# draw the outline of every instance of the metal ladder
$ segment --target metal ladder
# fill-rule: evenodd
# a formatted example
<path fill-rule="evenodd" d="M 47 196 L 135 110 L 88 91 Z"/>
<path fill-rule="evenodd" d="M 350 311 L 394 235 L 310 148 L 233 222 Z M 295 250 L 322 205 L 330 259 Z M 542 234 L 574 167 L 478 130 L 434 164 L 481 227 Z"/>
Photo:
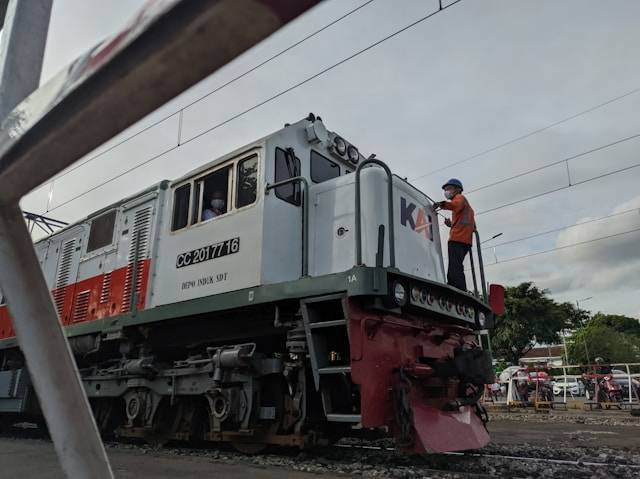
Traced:
<path fill-rule="evenodd" d="M 325 384 L 325 379 L 330 379 L 337 376 L 346 376 L 350 382 L 351 365 L 331 365 L 329 358 L 332 344 L 330 344 L 331 337 L 337 335 L 344 335 L 345 343 L 348 347 L 347 311 L 346 298 L 343 294 L 333 294 L 314 298 L 309 298 L 301 301 L 302 314 L 315 386 L 316 390 L 320 391 L 325 414 L 328 421 L 333 422 L 359 423 L 361 419 L 360 414 L 350 414 L 334 410 L 329 392 Z"/>

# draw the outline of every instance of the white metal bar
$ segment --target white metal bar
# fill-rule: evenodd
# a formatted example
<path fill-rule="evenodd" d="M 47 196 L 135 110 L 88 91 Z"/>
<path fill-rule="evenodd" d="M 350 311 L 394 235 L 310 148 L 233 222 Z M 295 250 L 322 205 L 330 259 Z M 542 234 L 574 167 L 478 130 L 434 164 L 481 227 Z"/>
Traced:
<path fill-rule="evenodd" d="M 19 206 L 0 207 L 0 279 L 20 347 L 24 351 L 30 373 L 61 464 L 68 477 L 77 478 L 109 479 L 113 476 L 70 349 L 57 315 Z"/>
<path fill-rule="evenodd" d="M 21 101 L 38 88 L 52 5 L 52 0 L 8 0 L 4 22 L 3 40 L 0 50 L 0 120 L 4 120 L 7 116 Z"/>

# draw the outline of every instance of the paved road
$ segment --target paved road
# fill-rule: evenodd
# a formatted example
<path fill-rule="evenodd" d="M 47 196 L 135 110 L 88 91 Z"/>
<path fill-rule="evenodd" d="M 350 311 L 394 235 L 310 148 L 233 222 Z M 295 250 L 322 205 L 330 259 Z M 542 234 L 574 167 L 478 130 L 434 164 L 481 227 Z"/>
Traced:
<path fill-rule="evenodd" d="M 110 449 L 108 453 L 117 479 L 204 479 L 208 478 L 241 479 L 318 479 L 318 474 L 304 473 L 278 468 L 270 468 L 248 467 L 244 465 L 234 465 L 215 463 L 211 458 L 196 456 L 178 456 L 168 457 L 160 455 L 146 454 L 135 451 Z M 0 478 L 5 479 L 14 478 L 65 479 L 54 452 L 53 446 L 49 441 L 30 439 L 14 439 L 0 438 Z M 344 476 L 323 475 L 322 479 L 344 479 Z"/>
<path fill-rule="evenodd" d="M 525 444 L 551 446 L 561 443 L 584 447 L 599 447 L 624 448 L 640 451 L 640 427 L 627 425 L 602 425 L 580 424 L 561 422 L 529 422 L 505 420 L 489 421 L 488 427 L 491 437 L 492 443 L 509 445 L 518 444 Z"/>

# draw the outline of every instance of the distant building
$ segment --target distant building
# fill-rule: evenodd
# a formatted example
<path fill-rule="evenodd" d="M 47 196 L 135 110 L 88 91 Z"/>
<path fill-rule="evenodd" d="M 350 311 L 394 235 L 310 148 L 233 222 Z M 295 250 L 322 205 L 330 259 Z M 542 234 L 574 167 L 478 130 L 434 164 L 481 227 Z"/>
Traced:
<path fill-rule="evenodd" d="M 547 345 L 545 346 L 538 346 L 533 348 L 520 358 L 519 363 L 522 365 L 562 366 L 565 353 L 563 345 Z"/>

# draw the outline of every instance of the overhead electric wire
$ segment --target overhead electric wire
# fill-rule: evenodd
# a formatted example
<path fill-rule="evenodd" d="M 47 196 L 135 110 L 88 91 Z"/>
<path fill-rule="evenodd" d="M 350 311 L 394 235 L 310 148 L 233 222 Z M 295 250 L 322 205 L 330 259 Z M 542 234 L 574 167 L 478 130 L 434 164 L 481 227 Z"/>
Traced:
<path fill-rule="evenodd" d="M 221 85 L 197 98 L 178 110 L 155 121 L 141 130 L 134 133 L 84 161 L 75 165 L 64 171 L 52 179 L 52 181 L 62 177 L 70 173 L 76 169 L 92 161 L 123 144 L 180 113 L 191 106 L 216 93 L 243 78 L 259 69 L 274 60 L 348 17 L 375 1 L 376 0 L 368 0 L 357 7 L 349 11 L 287 47 L 240 74 L 232 78 Z"/>
<path fill-rule="evenodd" d="M 523 241 L 546 235 L 552 233 L 566 230 L 583 225 L 605 220 L 611 218 L 634 212 L 640 212 L 640 207 L 638 207 L 603 216 L 556 228 L 522 237 L 483 247 L 482 249 L 485 250 L 493 249 L 498 247 Z"/>
<path fill-rule="evenodd" d="M 631 165 L 611 171 L 580 181 L 572 182 L 569 175 L 567 184 L 544 192 L 533 195 L 514 201 L 499 205 L 482 211 L 476 212 L 476 217 L 485 214 L 504 208 L 512 206 L 545 196 L 560 191 L 604 178 L 619 173 L 640 167 L 640 163 L 636 163 Z M 507 182 L 514 179 L 564 163 L 576 158 L 587 155 L 618 144 L 640 137 L 640 134 L 635 134 L 580 153 L 534 169 L 508 177 L 487 185 L 469 191 L 468 194 L 472 193 Z"/>
<path fill-rule="evenodd" d="M 424 178 L 482 156 L 512 144 L 518 142 L 559 125 L 567 122 L 627 97 L 640 92 L 640 88 L 636 88 L 628 92 L 593 106 L 580 112 L 524 134 L 502 143 L 467 157 L 413 178 L 410 180 L 413 181 Z"/>
<path fill-rule="evenodd" d="M 476 213 L 476 216 L 482 215 L 491 212 L 507 207 L 508 207 L 534 199 L 563 190 L 577 186 L 622 172 L 640 167 L 640 162 L 632 165 L 612 171 L 584 180 L 577 182 L 570 183 L 567 185 L 534 195 L 515 201 L 504 204 Z"/>
<path fill-rule="evenodd" d="M 454 2 L 428 14 L 398 30 L 386 36 L 362 49 L 327 67 L 299 82 L 285 89 L 263 101 L 195 135 L 183 143 L 187 143 L 196 139 L 262 106 L 319 77 L 341 65 L 348 62 L 366 52 L 423 22 L 443 11 L 461 2 L 463 0 L 455 0 Z"/>
<path fill-rule="evenodd" d="M 414 27 L 461 2 L 463 0 L 456 0 L 451 3 L 436 10 L 403 27 L 331 65 L 299 82 L 298 82 L 261 102 L 241 112 L 236 114 L 217 124 L 166 150 L 151 158 L 146 160 L 91 188 L 77 195 L 62 203 L 58 204 L 46 211 L 51 212 L 89 193 L 97 188 L 101 187 L 151 162 L 156 160 L 165 154 L 202 136 L 268 103 L 338 67 L 408 30 Z"/>
<path fill-rule="evenodd" d="M 627 231 L 608 235 L 579 242 L 553 248 L 541 251 L 497 261 L 497 262 L 486 264 L 484 266 L 485 268 L 522 259 L 528 258 L 570 248 L 571 248 L 611 238 L 618 237 L 636 232 L 640 232 L 640 227 Z"/>
<path fill-rule="evenodd" d="M 467 194 L 475 193 L 475 192 L 498 185 L 529 174 L 559 165 L 589 154 L 635 139 L 640 138 L 640 134 L 634 134 L 598 147 L 594 148 L 545 165 L 520 173 L 474 189 L 468 191 Z"/>

